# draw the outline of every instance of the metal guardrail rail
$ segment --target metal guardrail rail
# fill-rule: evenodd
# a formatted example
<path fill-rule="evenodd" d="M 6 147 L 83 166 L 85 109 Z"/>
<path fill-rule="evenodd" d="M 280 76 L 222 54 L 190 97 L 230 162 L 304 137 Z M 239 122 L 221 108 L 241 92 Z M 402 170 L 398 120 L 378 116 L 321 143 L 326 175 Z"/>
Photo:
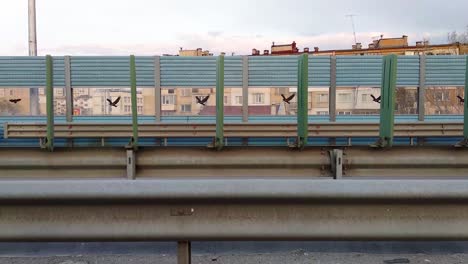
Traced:
<path fill-rule="evenodd" d="M 56 138 L 124 138 L 133 136 L 133 128 L 131 124 L 106 124 L 84 123 L 64 123 L 54 125 L 54 133 Z M 138 124 L 138 135 L 142 138 L 204 138 L 216 136 L 216 124 Z M 297 124 L 259 124 L 247 123 L 243 124 L 224 124 L 224 138 L 265 138 L 269 137 L 280 138 L 290 138 L 297 136 Z M 415 122 L 411 123 L 395 123 L 394 137 L 463 137 L 463 123 L 458 122 L 448 123 Z M 379 137 L 379 123 L 324 123 L 322 124 L 308 124 L 308 137 Z M 4 123 L 4 138 L 46 138 L 47 124 L 21 123 Z"/>
<path fill-rule="evenodd" d="M 0 213 L 0 241 L 84 241 L 211 240 L 344 240 L 468 240 L 468 206 L 467 202 L 468 184 L 466 180 L 446 182 L 442 181 L 345 181 L 281 180 L 220 180 L 101 181 L 4 181 L 0 186 Z"/>

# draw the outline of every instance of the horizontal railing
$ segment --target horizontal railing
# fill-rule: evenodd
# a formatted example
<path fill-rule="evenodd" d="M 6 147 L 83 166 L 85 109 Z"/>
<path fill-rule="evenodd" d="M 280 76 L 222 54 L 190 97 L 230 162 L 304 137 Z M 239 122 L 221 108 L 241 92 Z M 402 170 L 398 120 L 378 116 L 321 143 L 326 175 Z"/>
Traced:
<path fill-rule="evenodd" d="M 84 123 L 64 123 L 54 125 L 54 133 L 56 138 L 129 138 L 133 136 L 133 129 L 131 124 L 106 124 Z M 138 134 L 140 138 L 204 138 L 216 136 L 216 124 L 138 124 Z M 243 124 L 224 124 L 224 138 L 266 138 L 270 137 L 277 138 L 294 138 L 297 134 L 297 124 Z M 434 123 L 415 122 L 411 123 L 395 123 L 394 137 L 463 137 L 463 123 L 459 122 L 445 123 Z M 324 123 L 322 124 L 308 124 L 308 137 L 379 137 L 379 123 Z M 4 138 L 41 138 L 46 136 L 47 130 L 47 124 L 4 123 Z"/>

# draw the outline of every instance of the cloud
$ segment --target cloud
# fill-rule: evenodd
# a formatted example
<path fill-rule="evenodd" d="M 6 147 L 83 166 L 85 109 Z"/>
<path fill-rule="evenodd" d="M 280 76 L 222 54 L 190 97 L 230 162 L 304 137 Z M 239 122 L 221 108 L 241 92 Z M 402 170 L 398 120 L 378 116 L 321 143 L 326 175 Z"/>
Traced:
<path fill-rule="evenodd" d="M 208 32 L 208 35 L 212 37 L 218 37 L 222 35 L 224 33 L 221 31 L 212 31 Z"/>

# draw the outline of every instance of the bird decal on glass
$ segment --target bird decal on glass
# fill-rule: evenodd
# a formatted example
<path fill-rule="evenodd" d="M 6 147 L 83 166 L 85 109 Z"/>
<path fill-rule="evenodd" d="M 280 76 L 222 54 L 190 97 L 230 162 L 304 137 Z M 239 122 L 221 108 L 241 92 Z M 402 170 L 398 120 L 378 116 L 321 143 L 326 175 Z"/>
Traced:
<path fill-rule="evenodd" d="M 375 102 L 380 104 L 381 102 L 381 96 L 377 97 L 377 98 L 373 95 L 372 94 L 370 95 L 372 98 L 374 103 Z"/>
<path fill-rule="evenodd" d="M 196 96 L 197 103 L 201 105 L 206 106 L 206 104 L 210 96 L 209 95 L 203 98 L 203 97 Z"/>
<path fill-rule="evenodd" d="M 293 94 L 286 98 L 287 97 L 283 94 L 281 94 L 282 98 L 283 98 L 283 102 L 288 103 L 286 104 L 290 104 L 290 102 L 295 96 L 295 94 Z"/>
<path fill-rule="evenodd" d="M 117 107 L 117 105 L 119 102 L 121 98 L 120 96 L 114 101 L 110 100 L 112 99 L 107 99 L 107 102 L 108 100 L 110 106 Z"/>
<path fill-rule="evenodd" d="M 22 100 L 23 99 L 10 99 L 9 102 L 16 104 Z"/>
<path fill-rule="evenodd" d="M 460 103 L 464 103 L 465 101 L 465 99 L 459 95 L 456 97 L 459 99 Z"/>

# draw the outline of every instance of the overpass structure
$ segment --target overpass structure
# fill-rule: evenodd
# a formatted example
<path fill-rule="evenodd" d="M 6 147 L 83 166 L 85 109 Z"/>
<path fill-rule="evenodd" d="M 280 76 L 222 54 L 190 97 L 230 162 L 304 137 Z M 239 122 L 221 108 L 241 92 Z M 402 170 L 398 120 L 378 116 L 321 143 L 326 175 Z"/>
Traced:
<path fill-rule="evenodd" d="M 426 116 L 424 111 L 425 89 L 432 86 L 464 86 L 467 95 L 468 60 L 466 56 L 410 56 L 316 57 L 304 55 L 281 57 L 77 57 L 0 57 L 0 87 L 45 87 L 47 116 L 1 117 L 3 138 L 0 142 L 0 241 L 112 241 L 179 240 L 179 262 L 190 262 L 190 240 L 468 240 L 468 153 L 466 149 L 468 136 L 468 103 L 464 103 L 464 116 Z M 245 98 L 242 116 L 225 118 L 223 104 L 224 86 L 242 88 L 246 99 L 249 87 L 297 86 L 297 117 L 250 117 Z M 131 87 L 132 117 L 73 117 L 73 87 Z M 161 87 L 216 87 L 216 117 L 173 118 L 161 116 Z M 380 117 L 359 116 L 345 117 L 336 115 L 336 91 L 338 86 L 380 86 L 382 97 Z M 418 116 L 395 116 L 395 89 L 401 86 L 418 86 Z M 330 116 L 308 116 L 308 88 L 329 86 Z M 137 87 L 155 90 L 156 116 L 139 116 L 137 109 Z M 64 87 L 67 99 L 66 117 L 54 117 L 54 87 Z"/>

